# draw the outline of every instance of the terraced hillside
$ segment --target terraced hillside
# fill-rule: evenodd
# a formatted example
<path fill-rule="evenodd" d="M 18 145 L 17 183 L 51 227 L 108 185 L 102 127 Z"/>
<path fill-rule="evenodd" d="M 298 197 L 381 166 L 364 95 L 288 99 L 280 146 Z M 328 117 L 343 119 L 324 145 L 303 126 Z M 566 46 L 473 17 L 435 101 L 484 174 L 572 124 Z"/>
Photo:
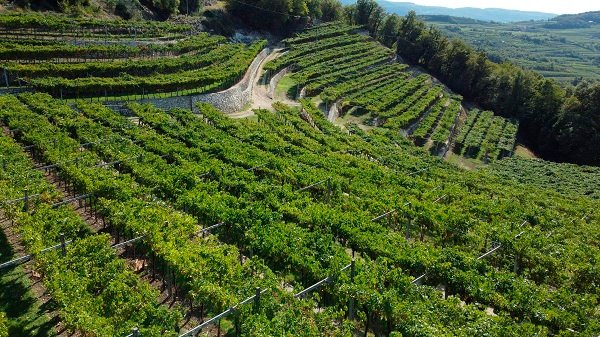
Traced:
<path fill-rule="evenodd" d="M 176 27 L 143 24 L 106 26 L 106 36 L 97 31 L 100 24 L 93 21 L 85 21 L 75 24 L 49 20 L 29 22 L 29 16 L 0 15 L 0 27 L 9 38 L 0 45 L 0 65 L 3 69 L 3 84 L 9 87 L 28 87 L 62 98 L 75 98 L 94 97 L 98 100 L 117 100 L 142 98 L 156 98 L 204 93 L 228 88 L 240 80 L 254 58 L 265 46 L 264 40 L 250 45 L 228 43 L 224 37 L 202 33 L 187 37 L 180 37 L 171 34 Z M 56 32 L 63 28 L 77 33 L 75 41 L 49 40 L 46 36 L 48 32 Z M 22 27 L 32 26 L 31 31 L 23 36 L 19 29 L 11 29 L 23 21 L 27 22 Z M 131 30 L 140 31 L 140 38 L 133 41 L 123 40 L 121 36 L 131 36 Z M 144 36 L 151 37 L 149 41 L 142 42 Z M 169 38 L 164 42 L 161 37 Z M 107 35 L 112 31 L 116 35 Z"/>
<path fill-rule="evenodd" d="M 112 40 L 128 40 L 138 41 L 147 39 L 152 40 L 157 38 L 166 39 L 180 38 L 194 29 L 189 24 L 175 24 L 171 22 L 113 20 L 94 19 L 87 17 L 75 17 L 53 14 L 49 12 L 40 13 L 34 12 L 6 12 L 0 15 L 0 35 L 5 40 L 21 40 L 26 39 L 64 41 L 65 39 L 78 41 L 93 40 L 103 41 Z"/>
<path fill-rule="evenodd" d="M 442 86 L 434 83 L 430 76 L 409 71 L 407 65 L 397 62 L 388 49 L 366 36 L 356 33 L 357 27 L 335 24 L 330 24 L 309 29 L 286 41 L 288 52 L 265 66 L 267 78 L 285 69 L 293 71 L 291 78 L 296 85 L 294 96 L 304 95 L 322 100 L 327 113 L 358 117 L 365 125 L 386 128 L 405 134 L 419 146 L 424 146 L 435 154 L 445 154 L 456 135 L 461 139 L 457 148 L 464 147 L 462 137 L 468 135 L 474 118 L 469 118 L 465 126 L 459 131 L 462 97 L 452 94 Z M 482 159 L 488 151 L 487 159 L 512 156 L 516 135 L 516 125 L 501 117 L 495 116 L 494 128 L 480 127 L 481 139 L 476 139 L 476 129 L 469 138 L 470 149 L 464 155 Z M 479 116 L 476 111 L 469 116 Z"/>
<path fill-rule="evenodd" d="M 474 110 L 469 113 L 465 123 L 458 134 L 455 140 L 454 152 L 458 154 L 462 154 L 467 157 L 476 158 L 485 158 L 486 162 L 492 159 L 501 159 L 508 156 L 512 156 L 515 148 L 515 140 L 518 127 L 516 123 L 507 119 L 495 116 L 489 111 L 482 111 Z"/>
<path fill-rule="evenodd" d="M 4 210 L 23 234 L 25 248 L 32 253 L 60 241 L 60 233 L 75 241 L 66 247 L 66 256 L 57 251 L 35 257 L 50 294 L 59 305 L 59 315 L 67 328 L 81 332 L 94 331 L 100 336 L 126 335 L 131 327 L 140 326 L 144 335 L 175 335 L 183 324 L 174 311 L 157 304 L 160 292 L 168 289 L 182 305 L 185 317 L 212 317 L 256 293 L 255 287 L 267 292 L 256 305 L 243 304 L 223 318 L 222 330 L 249 336 L 285 333 L 307 336 L 330 336 L 366 330 L 381 336 L 396 331 L 406 336 L 497 332 L 507 336 L 569 334 L 572 329 L 586 335 L 598 330 L 597 293 L 592 261 L 599 253 L 593 243 L 600 218 L 596 201 L 582 197 L 561 195 L 533 186 L 517 185 L 483 173 L 464 173 L 433 158 L 416 153 L 394 132 L 383 130 L 347 135 L 328 122 L 307 100 L 302 111 L 276 104 L 275 112 L 257 111 L 258 120 L 231 120 L 209 105 L 198 105 L 201 115 L 180 109 L 165 112 L 148 105 L 130 104 L 131 120 L 97 104 L 79 101 L 74 107 L 43 94 L 0 97 L 0 120 L 14 132 L 3 136 L 2 156 L 20 157 L 3 176 L 2 200 L 16 199 L 28 189 L 31 202 L 3 203 Z M 92 208 L 108 226 L 107 234 L 96 235 L 70 206 L 50 207 L 63 198 L 37 167 L 48 167 L 76 194 L 93 194 Z M 109 243 L 132 239 L 136 255 L 144 262 L 136 274 L 130 271 L 113 251 Z M 168 285 L 156 288 L 144 274 L 149 274 Z M 143 300 L 145 315 L 127 309 L 135 306 Z M 95 267 L 92 285 L 85 262 Z M 83 305 L 80 301 L 94 294 L 99 298 Z M 72 221 L 52 221 L 59 215 Z M 23 170 L 34 173 L 23 180 Z M 76 314 L 85 308 L 86 319 Z M 356 264 L 350 269 L 353 250 Z M 132 289 L 145 289 L 143 295 Z"/>

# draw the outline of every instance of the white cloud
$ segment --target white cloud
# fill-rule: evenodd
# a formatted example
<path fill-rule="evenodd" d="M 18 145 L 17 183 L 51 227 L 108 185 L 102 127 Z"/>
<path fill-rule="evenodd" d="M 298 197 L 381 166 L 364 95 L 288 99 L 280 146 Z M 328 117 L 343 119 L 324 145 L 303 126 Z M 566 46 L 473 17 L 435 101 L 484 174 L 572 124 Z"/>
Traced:
<path fill-rule="evenodd" d="M 439 6 L 454 8 L 465 7 L 488 8 L 501 8 L 531 11 L 535 11 L 562 14 L 569 14 L 600 10 L 600 5 L 596 1 L 584 0 L 573 0 L 565 1 L 561 0 L 555 1 L 539 1 L 531 0 L 527 1 L 519 0 L 455 0 L 451 1 L 447 0 L 392 0 L 393 1 L 411 2 L 422 5 Z"/>

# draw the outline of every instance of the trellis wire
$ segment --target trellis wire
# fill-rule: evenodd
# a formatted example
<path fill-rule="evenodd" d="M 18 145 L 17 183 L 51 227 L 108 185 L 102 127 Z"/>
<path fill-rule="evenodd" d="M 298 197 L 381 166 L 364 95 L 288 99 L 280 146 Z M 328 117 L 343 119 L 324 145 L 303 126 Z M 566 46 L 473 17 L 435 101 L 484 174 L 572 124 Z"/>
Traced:
<path fill-rule="evenodd" d="M 310 286 L 299 292 L 294 295 L 295 298 L 299 298 L 305 295 L 309 292 L 321 286 L 326 283 L 328 283 L 332 280 L 333 276 L 329 276 L 325 278 Z M 341 273 L 352 266 L 352 262 L 342 268 L 340 271 Z"/>
<path fill-rule="evenodd" d="M 482 259 L 493 253 L 502 247 L 502 246 L 503 245 L 499 244 L 498 245 L 485 253 L 476 258 L 478 260 Z M 411 281 L 411 285 L 416 283 L 420 280 L 425 277 L 430 273 L 426 272 Z M 516 239 L 520 237 L 525 231 L 521 231 L 521 232 L 514 236 L 513 239 Z M 527 223 L 527 219 L 519 225 L 519 229 L 520 228 L 525 224 Z"/>
<path fill-rule="evenodd" d="M 264 289 L 261 291 L 258 290 L 261 288 L 257 288 L 257 293 L 252 296 L 247 298 L 241 302 L 232 307 L 231 307 L 210 319 L 195 327 L 181 335 L 178 337 L 187 337 L 200 331 L 204 328 L 211 324 L 232 313 L 239 307 L 243 305 L 248 303 L 261 295 L 269 289 Z M 130 335 L 126 337 L 134 336 Z"/>

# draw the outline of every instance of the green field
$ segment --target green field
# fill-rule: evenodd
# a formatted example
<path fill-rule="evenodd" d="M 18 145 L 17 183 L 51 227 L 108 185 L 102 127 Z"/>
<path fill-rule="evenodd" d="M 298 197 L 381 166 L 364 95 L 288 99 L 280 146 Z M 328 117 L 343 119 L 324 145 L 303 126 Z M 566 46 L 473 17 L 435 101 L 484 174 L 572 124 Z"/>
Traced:
<path fill-rule="evenodd" d="M 484 51 L 495 61 L 502 61 L 509 60 L 528 69 L 534 70 L 549 78 L 553 78 L 565 84 L 573 84 L 585 79 L 591 80 L 600 79 L 600 24 L 593 24 L 588 27 L 574 28 L 548 28 L 548 22 L 523 22 L 506 24 L 498 23 L 491 23 L 465 19 L 430 16 L 424 16 L 425 20 L 439 28 L 450 37 L 462 39 L 475 47 Z"/>

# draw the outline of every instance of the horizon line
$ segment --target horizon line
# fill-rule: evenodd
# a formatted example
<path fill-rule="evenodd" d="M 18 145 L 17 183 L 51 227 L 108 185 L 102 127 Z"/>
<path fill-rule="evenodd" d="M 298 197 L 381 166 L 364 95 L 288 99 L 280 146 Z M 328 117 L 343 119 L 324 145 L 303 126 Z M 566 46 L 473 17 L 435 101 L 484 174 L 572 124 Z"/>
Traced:
<path fill-rule="evenodd" d="M 412 4 L 417 6 L 428 7 L 435 7 L 453 9 L 470 9 L 493 10 L 503 10 L 523 12 L 536 13 L 555 15 L 569 15 L 600 11 L 600 8 L 596 10 L 588 10 L 580 12 L 553 12 L 538 10 L 518 9 L 514 8 L 498 7 L 486 7 L 464 6 L 459 6 L 459 7 L 444 5 L 438 5 L 422 4 L 416 3 L 410 0 L 381 0 L 384 1 L 397 3 L 401 3 Z"/>

